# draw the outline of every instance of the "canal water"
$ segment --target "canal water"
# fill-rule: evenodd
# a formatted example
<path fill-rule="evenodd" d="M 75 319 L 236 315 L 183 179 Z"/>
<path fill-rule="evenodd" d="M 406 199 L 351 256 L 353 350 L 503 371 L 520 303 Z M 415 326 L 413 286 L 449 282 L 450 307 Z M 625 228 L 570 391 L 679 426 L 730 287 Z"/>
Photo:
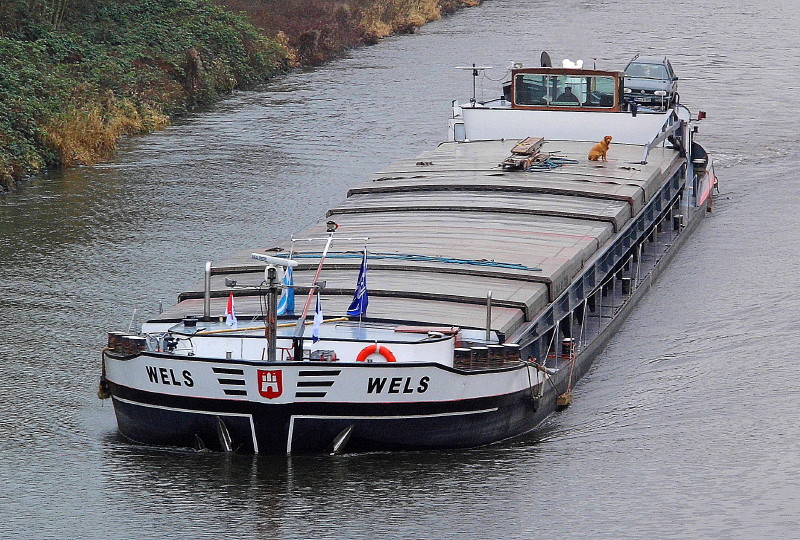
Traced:
<path fill-rule="evenodd" d="M 800 511 L 800 369 L 798 217 L 800 213 L 800 90 L 791 70 L 800 65 L 800 15 L 781 2 L 543 0 L 535 2 L 491 0 L 405 36 L 393 37 L 315 70 L 290 74 L 256 91 L 238 93 L 211 110 L 193 115 L 159 133 L 126 140 L 113 162 L 33 179 L 16 192 L 0 196 L 0 538 L 699 538 L 797 537 Z M 387 161 L 415 155 L 445 138 L 450 99 L 471 96 L 471 77 L 453 66 L 491 65 L 487 76 L 498 80 L 511 60 L 535 65 L 543 48 L 554 56 L 620 69 L 634 53 L 668 53 L 679 76 L 682 102 L 709 113 L 699 130 L 703 142 L 716 156 L 722 192 L 709 215 L 580 383 L 572 407 L 555 415 L 535 434 L 510 442 L 473 450 L 330 456 L 243 456 L 143 448 L 118 437 L 111 405 L 94 397 L 105 332 L 140 322 L 201 277 L 203 261 L 272 242 L 306 226 Z M 499 96 L 496 82 L 480 79 L 478 98 Z"/>

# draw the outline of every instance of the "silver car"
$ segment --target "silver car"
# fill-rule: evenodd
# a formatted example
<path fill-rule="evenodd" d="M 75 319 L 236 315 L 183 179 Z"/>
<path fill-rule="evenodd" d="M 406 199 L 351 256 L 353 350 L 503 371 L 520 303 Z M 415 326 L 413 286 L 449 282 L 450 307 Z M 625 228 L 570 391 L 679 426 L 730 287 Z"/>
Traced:
<path fill-rule="evenodd" d="M 670 61 L 664 56 L 642 56 L 636 55 L 628 64 L 625 70 L 625 78 L 624 85 L 626 98 L 639 104 L 645 106 L 664 108 L 670 107 L 679 101 L 677 86 L 678 77 L 674 73 Z"/>

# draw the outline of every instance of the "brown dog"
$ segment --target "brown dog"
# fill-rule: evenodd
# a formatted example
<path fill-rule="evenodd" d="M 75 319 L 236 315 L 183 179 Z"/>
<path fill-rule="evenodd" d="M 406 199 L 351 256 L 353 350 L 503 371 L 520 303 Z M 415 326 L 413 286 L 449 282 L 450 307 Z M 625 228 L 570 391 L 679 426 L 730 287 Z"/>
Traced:
<path fill-rule="evenodd" d="M 608 161 L 606 155 L 609 148 L 612 140 L 612 136 L 605 136 L 602 141 L 593 146 L 588 155 L 588 159 L 592 161 L 598 161 L 600 158 L 603 161 Z"/>

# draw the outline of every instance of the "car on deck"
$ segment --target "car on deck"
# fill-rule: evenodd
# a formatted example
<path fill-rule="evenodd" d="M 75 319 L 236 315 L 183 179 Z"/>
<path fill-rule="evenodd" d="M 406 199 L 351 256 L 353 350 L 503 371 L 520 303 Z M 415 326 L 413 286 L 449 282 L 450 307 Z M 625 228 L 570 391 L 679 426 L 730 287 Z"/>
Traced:
<path fill-rule="evenodd" d="M 679 101 L 677 86 L 678 78 L 675 74 L 668 58 L 664 56 L 642 56 L 636 55 L 628 64 L 625 69 L 624 91 L 627 99 L 641 105 L 653 107 L 668 108 Z"/>

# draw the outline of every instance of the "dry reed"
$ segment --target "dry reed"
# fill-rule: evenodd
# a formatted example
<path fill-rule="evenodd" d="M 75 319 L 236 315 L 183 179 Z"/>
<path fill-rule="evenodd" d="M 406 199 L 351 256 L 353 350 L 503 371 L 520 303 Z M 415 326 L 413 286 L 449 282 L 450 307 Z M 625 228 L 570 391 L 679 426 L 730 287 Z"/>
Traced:
<path fill-rule="evenodd" d="M 136 106 L 128 99 L 119 99 L 107 94 L 101 102 L 89 102 L 72 107 L 45 126 L 48 142 L 60 155 L 63 166 L 69 167 L 86 164 L 92 164 L 112 156 L 116 149 L 118 140 L 124 135 L 142 133 L 162 128 L 169 124 L 169 117 L 153 107 L 145 105 Z"/>

